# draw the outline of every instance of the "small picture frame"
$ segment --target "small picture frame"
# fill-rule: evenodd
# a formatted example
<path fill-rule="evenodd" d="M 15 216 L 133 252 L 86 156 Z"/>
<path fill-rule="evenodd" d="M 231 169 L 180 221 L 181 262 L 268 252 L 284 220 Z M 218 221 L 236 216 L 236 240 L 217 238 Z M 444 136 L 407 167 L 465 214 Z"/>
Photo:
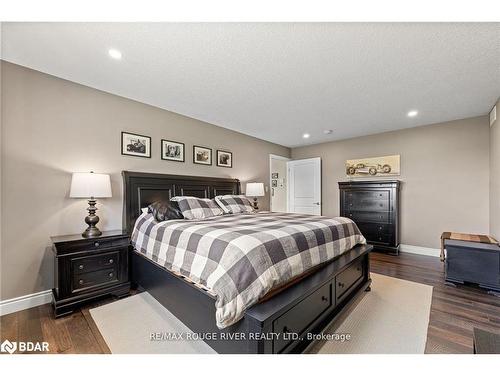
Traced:
<path fill-rule="evenodd" d="M 208 165 L 212 165 L 212 149 L 205 147 L 193 145 L 193 163 L 196 164 Z"/>
<path fill-rule="evenodd" d="M 166 160 L 180 162 L 185 162 L 185 143 L 161 139 L 161 156 L 162 160 Z"/>
<path fill-rule="evenodd" d="M 233 162 L 232 156 L 232 152 L 225 151 L 221 150 L 217 150 L 216 153 L 216 165 L 220 167 L 232 168 Z"/>
<path fill-rule="evenodd" d="M 274 179 L 272 181 L 272 187 L 277 187 L 278 185 L 277 186 L 277 181 L 278 180 Z"/>
<path fill-rule="evenodd" d="M 278 175 L 280 174 L 277 173 L 272 173 L 271 176 L 272 179 L 278 179 Z"/>
<path fill-rule="evenodd" d="M 121 154 L 126 155 L 140 157 L 151 158 L 151 137 L 122 131 L 121 136 Z"/>

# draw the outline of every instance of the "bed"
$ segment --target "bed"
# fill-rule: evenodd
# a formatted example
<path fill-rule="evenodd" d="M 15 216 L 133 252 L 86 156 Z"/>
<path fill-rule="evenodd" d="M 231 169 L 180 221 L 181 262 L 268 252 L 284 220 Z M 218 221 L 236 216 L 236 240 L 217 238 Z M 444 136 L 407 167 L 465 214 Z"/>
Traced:
<path fill-rule="evenodd" d="M 218 353 L 293 353 L 305 351 L 313 341 L 314 335 L 322 331 L 364 291 L 369 291 L 371 282 L 368 255 L 372 248 L 368 245 L 355 245 L 340 254 L 333 254 L 333 260 L 322 262 L 294 275 L 285 283 L 278 283 L 268 290 L 261 290 L 257 300 L 247 308 L 238 310 L 239 315 L 226 321 L 215 318 L 220 309 L 215 307 L 219 300 L 213 290 L 191 278 L 184 272 L 168 267 L 145 251 L 146 247 L 135 238 L 136 248 L 131 248 L 131 281 L 138 289 L 147 291 L 190 329 L 201 337 Z M 124 171 L 124 226 L 131 234 L 138 218 L 146 219 L 140 210 L 156 200 L 164 200 L 179 195 L 209 198 L 219 195 L 241 193 L 239 180 L 218 178 L 155 174 Z M 204 227 L 225 225 L 238 226 L 247 228 L 277 219 L 272 213 L 240 218 L 226 217 L 203 223 Z M 296 217 L 290 219 L 286 228 L 291 229 L 299 219 L 310 223 L 310 218 Z M 187 225 L 167 223 L 165 227 L 178 227 Z M 280 216 L 280 220 L 289 220 Z"/>

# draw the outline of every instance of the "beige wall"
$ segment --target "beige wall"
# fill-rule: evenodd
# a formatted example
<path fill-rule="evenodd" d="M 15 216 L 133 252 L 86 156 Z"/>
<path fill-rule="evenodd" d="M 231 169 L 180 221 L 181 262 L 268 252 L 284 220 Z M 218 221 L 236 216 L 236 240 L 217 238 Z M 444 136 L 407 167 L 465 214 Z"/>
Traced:
<path fill-rule="evenodd" d="M 176 114 L 11 64 L 1 62 L 2 107 L 1 150 L 1 249 L 0 264 L 1 300 L 52 288 L 53 270 L 49 236 L 83 231 L 86 201 L 68 198 L 71 171 L 93 171 L 112 174 L 113 198 L 99 200 L 100 229 L 121 228 L 122 198 L 121 170 L 130 170 L 150 172 L 241 178 L 242 182 L 259 181 L 269 184 L 269 153 L 290 157 L 289 149 Z M 318 156 L 322 157 L 324 214 L 338 216 L 338 181 L 345 180 L 344 163 L 346 159 L 382 155 L 401 154 L 402 206 L 402 244 L 439 248 L 439 235 L 444 230 L 487 233 L 489 229 L 489 207 L 491 207 L 491 232 L 500 238 L 500 166 L 499 159 L 500 141 L 499 120 L 490 130 L 487 116 L 293 149 L 290 155 L 295 159 Z M 192 160 L 192 144 L 226 148 L 233 151 L 235 166 L 231 169 L 193 165 Z M 152 136 L 152 159 L 145 159 L 120 155 L 120 134 L 123 130 Z M 186 164 L 160 160 L 160 138 L 176 140 L 186 143 Z M 268 209 L 268 196 L 258 201 L 262 209 Z"/>
<path fill-rule="evenodd" d="M 339 192 L 337 182 L 346 180 L 344 162 L 348 159 L 401 154 L 401 175 L 399 179 L 403 181 L 401 196 L 401 243 L 410 245 L 436 248 L 440 246 L 439 238 L 442 231 L 450 231 L 487 233 L 489 229 L 489 185 L 489 121 L 487 116 L 473 118 L 333 142 L 292 149 L 292 159 L 298 159 L 318 156 L 322 158 L 322 176 L 323 214 L 337 216 L 339 213 Z"/>
<path fill-rule="evenodd" d="M 497 112 L 497 120 L 492 125 L 490 129 L 490 205 L 490 234 L 500 240 L 500 99 L 496 102 Z"/>
<path fill-rule="evenodd" d="M 290 149 L 137 102 L 103 92 L 2 61 L 2 174 L 2 225 L 1 272 L 2 286 L 0 299 L 3 300 L 52 288 L 53 271 L 49 236 L 82 232 L 84 225 L 86 200 L 68 199 L 71 172 L 92 170 L 111 174 L 113 198 L 98 200 L 100 228 L 105 230 L 121 228 L 122 204 L 121 170 L 240 178 L 244 190 L 246 181 L 261 181 L 269 185 L 269 153 L 289 157 Z M 233 152 L 234 165 L 232 169 L 194 165 L 192 161 L 192 144 L 224 148 Z M 120 132 L 123 130 L 152 136 L 152 159 L 147 159 L 120 155 Z M 162 138 L 184 142 L 186 146 L 186 163 L 181 163 L 160 160 L 160 142 Z M 262 209 L 268 209 L 269 195 L 259 200 Z"/>

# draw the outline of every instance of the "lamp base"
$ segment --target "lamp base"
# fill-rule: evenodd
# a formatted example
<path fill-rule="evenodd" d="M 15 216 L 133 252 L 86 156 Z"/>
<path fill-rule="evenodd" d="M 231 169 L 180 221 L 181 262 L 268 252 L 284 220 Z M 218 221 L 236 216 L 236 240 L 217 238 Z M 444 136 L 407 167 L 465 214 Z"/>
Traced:
<path fill-rule="evenodd" d="M 253 207 L 255 210 L 259 210 L 258 209 L 257 197 L 254 197 L 253 200 Z"/>
<path fill-rule="evenodd" d="M 89 238 L 98 237 L 102 235 L 102 233 L 98 228 L 89 226 L 82 234 L 82 237 Z"/>
<path fill-rule="evenodd" d="M 88 206 L 87 210 L 89 214 L 85 219 L 85 223 L 89 225 L 83 233 L 82 232 L 82 237 L 89 238 L 95 237 L 99 237 L 103 233 L 95 226 L 99 221 L 99 217 L 94 213 L 97 211 L 96 204 L 96 200 L 92 198 L 88 200 L 89 208 Z"/>

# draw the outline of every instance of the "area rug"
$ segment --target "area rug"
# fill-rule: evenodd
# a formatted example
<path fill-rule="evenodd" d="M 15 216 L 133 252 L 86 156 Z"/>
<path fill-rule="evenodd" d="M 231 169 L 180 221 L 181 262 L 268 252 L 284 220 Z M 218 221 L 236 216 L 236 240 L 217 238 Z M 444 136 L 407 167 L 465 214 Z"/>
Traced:
<path fill-rule="evenodd" d="M 362 294 L 352 306 L 333 324 L 325 330 L 324 335 L 307 351 L 311 353 L 329 354 L 342 353 L 393 353 L 416 354 L 424 353 L 426 341 L 433 287 L 372 273 L 372 292 Z M 126 354 L 163 353 L 216 353 L 209 345 L 200 340 L 185 340 L 186 334 L 192 333 L 184 324 L 146 292 L 89 310 L 91 315 L 112 353 Z M 183 337 L 178 339 L 169 333 L 183 333 Z"/>

